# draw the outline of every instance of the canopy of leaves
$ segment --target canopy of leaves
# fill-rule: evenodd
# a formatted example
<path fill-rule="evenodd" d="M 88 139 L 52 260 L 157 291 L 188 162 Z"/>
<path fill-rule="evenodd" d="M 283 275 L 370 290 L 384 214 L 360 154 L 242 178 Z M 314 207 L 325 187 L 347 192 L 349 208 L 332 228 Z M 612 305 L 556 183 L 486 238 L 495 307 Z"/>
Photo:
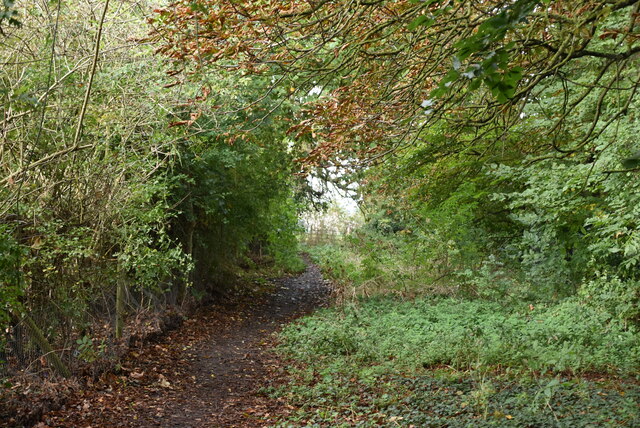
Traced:
<path fill-rule="evenodd" d="M 303 159 L 313 165 L 332 159 L 352 160 L 355 156 L 368 162 L 425 137 L 423 131 L 444 119 L 457 140 L 448 144 L 448 151 L 468 150 L 482 140 L 481 152 L 496 143 L 522 119 L 525 106 L 538 103 L 544 96 L 561 99 L 552 117 L 542 108 L 535 112 L 549 119 L 533 148 L 554 146 L 561 155 L 578 151 L 616 120 L 627 114 L 638 89 L 637 58 L 640 48 L 637 2 L 629 0 L 613 1 L 467 1 L 351 0 L 306 2 L 183 0 L 157 11 L 155 39 L 162 42 L 161 51 L 184 66 L 185 62 L 200 69 L 223 68 L 245 73 L 274 75 L 274 87 L 286 76 L 297 76 L 301 93 L 320 87 L 324 93 L 310 105 L 291 130 L 313 142 Z M 579 107 L 588 105 L 595 97 L 596 109 L 589 128 L 567 145 L 566 133 L 572 131 L 571 119 Z M 610 115 L 603 116 L 603 106 L 610 107 Z"/>

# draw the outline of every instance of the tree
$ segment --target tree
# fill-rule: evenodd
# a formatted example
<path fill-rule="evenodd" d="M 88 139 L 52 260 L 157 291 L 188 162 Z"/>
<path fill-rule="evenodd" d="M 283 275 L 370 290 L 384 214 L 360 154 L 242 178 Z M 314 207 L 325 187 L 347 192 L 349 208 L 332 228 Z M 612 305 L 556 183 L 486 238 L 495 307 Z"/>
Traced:
<path fill-rule="evenodd" d="M 71 349 L 81 331 L 90 332 L 98 318 L 107 323 L 110 311 L 100 312 L 117 296 L 121 315 L 123 298 L 136 293 L 161 294 L 162 285 L 179 272 L 189 270 L 189 259 L 169 237 L 166 225 L 175 214 L 166 203 L 170 186 L 165 168 L 174 161 L 174 141 L 183 131 L 166 129 L 167 114 L 173 114 L 175 91 L 155 87 L 164 75 L 156 63 L 151 48 L 126 39 L 133 36 L 140 38 L 147 33 L 139 24 L 148 6 L 145 1 L 119 2 L 118 7 L 107 8 L 109 2 L 85 2 L 73 3 L 40 1 L 33 3 L 10 3 L 21 25 L 3 26 L 0 79 L 2 110 L 0 141 L 0 218 L 2 225 L 0 276 L 3 280 L 0 321 L 4 334 L 19 321 L 28 327 L 30 337 L 45 354 L 52 350 Z"/>
<path fill-rule="evenodd" d="M 157 13 L 155 38 L 164 44 L 160 51 L 172 58 L 176 66 L 201 74 L 217 68 L 248 74 L 273 76 L 268 91 L 297 79 L 298 84 L 290 94 L 320 93 L 309 100 L 289 131 L 297 138 L 305 166 L 338 166 L 357 173 L 365 201 L 376 214 L 368 225 L 401 222 L 404 235 L 397 237 L 411 249 L 422 252 L 431 272 L 446 267 L 443 274 L 488 271 L 504 265 L 518 284 L 527 284 L 540 297 L 570 295 L 581 289 L 594 296 L 607 280 L 618 287 L 596 304 L 627 309 L 608 311 L 636 320 L 639 291 L 635 269 L 638 259 L 637 189 L 638 147 L 632 136 L 640 132 L 637 118 L 640 58 L 640 2 L 631 0 L 404 1 L 400 0 L 261 2 L 178 1 Z"/>
<path fill-rule="evenodd" d="M 329 91 L 309 106 L 292 130 L 314 142 L 304 159 L 311 164 L 325 163 L 329 157 L 337 163 L 358 159 L 370 162 L 425 137 L 423 131 L 444 120 L 451 131 L 450 143 L 436 150 L 447 154 L 465 151 L 483 155 L 527 116 L 546 116 L 551 120 L 536 143 L 523 147 L 526 152 L 552 147 L 555 151 L 542 156 L 560 157 L 588 149 L 590 143 L 620 118 L 628 114 L 640 84 L 636 73 L 640 43 L 637 0 L 528 1 L 413 1 L 399 0 L 287 2 L 253 1 L 183 0 L 157 11 L 155 39 L 163 42 L 160 51 L 175 60 L 182 69 L 186 64 L 200 70 L 218 67 L 243 73 L 274 75 L 274 86 L 295 75 L 299 82 L 296 91 L 305 94 L 314 87 Z M 595 110 L 588 128 L 568 138 L 577 109 L 595 100 Z M 550 117 L 544 107 L 532 108 L 548 98 L 559 99 L 559 110 Z M 588 77 L 576 78 L 576 74 L 585 72 Z"/>
<path fill-rule="evenodd" d="M 20 322 L 27 323 L 31 338 L 43 352 L 91 345 L 93 333 L 105 336 L 104 325 L 115 324 L 115 338 L 127 337 L 127 315 L 144 308 L 161 312 L 167 305 L 181 304 L 193 297 L 223 291 L 230 284 L 224 281 L 244 263 L 253 242 L 259 242 L 280 267 L 300 267 L 295 238 L 297 229 L 290 145 L 283 120 L 292 117 L 294 106 L 280 101 L 280 92 L 275 91 L 252 110 L 221 111 L 197 105 L 210 92 L 209 100 L 249 99 L 265 84 L 259 79 L 238 79 L 222 72 L 177 84 L 144 38 L 150 29 L 141 24 L 154 2 L 133 0 L 118 2 L 54 2 L 18 3 L 15 8 L 22 25 L 3 28 L 0 77 L 2 108 L 0 140 L 0 259 L 0 327 L 4 333 Z M 239 131 L 240 126 L 264 117 L 267 110 L 271 114 L 260 129 Z M 61 360 L 73 360 L 69 351 Z M 284 118 L 277 123 L 270 122 L 272 117 Z"/>

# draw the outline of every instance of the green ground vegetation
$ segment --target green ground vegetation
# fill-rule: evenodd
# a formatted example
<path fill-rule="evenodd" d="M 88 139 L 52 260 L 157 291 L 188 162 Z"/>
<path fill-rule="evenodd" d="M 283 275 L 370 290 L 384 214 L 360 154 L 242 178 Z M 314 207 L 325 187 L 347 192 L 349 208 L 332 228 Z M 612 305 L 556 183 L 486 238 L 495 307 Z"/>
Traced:
<path fill-rule="evenodd" d="M 594 303 L 592 297 L 582 294 L 551 302 L 470 297 L 467 290 L 457 295 L 433 295 L 433 290 L 420 297 L 402 297 L 405 288 L 391 286 L 381 294 L 383 267 L 369 278 L 354 261 L 355 256 L 343 248 L 326 246 L 312 250 L 329 275 L 351 284 L 349 293 L 356 289 L 378 294 L 353 298 L 343 297 L 340 305 L 319 312 L 287 327 L 281 334 L 280 352 L 289 360 L 290 384 L 268 393 L 284 398 L 299 410 L 281 421 L 281 426 L 534 426 L 539 427 L 634 426 L 640 423 L 638 370 L 640 366 L 638 329 L 601 305 Z M 378 285 L 371 289 L 372 277 Z"/>

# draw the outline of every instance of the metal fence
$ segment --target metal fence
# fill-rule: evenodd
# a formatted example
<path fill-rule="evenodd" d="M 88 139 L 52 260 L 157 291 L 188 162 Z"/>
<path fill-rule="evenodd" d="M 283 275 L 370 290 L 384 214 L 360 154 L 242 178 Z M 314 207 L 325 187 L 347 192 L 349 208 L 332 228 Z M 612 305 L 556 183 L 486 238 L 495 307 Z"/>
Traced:
<path fill-rule="evenodd" d="M 304 236 L 302 240 L 304 244 L 312 246 L 317 245 L 329 244 L 338 242 L 342 239 L 342 235 L 337 233 L 324 230 L 316 230 L 307 232 Z"/>
<path fill-rule="evenodd" d="M 160 293 L 127 289 L 125 298 L 126 310 L 124 336 L 116 340 L 114 331 L 116 312 L 115 292 L 95 297 L 84 309 L 71 315 L 59 308 L 55 301 L 50 301 L 38 308 L 30 310 L 22 317 L 13 321 L 0 336 L 0 378 L 10 378 L 23 375 L 35 375 L 46 377 L 58 374 L 75 375 L 93 372 L 114 362 L 132 341 L 142 340 L 149 335 L 163 331 L 168 313 L 180 312 L 184 302 L 178 302 L 175 292 Z M 58 362 L 62 364 L 64 369 L 57 366 Z"/>

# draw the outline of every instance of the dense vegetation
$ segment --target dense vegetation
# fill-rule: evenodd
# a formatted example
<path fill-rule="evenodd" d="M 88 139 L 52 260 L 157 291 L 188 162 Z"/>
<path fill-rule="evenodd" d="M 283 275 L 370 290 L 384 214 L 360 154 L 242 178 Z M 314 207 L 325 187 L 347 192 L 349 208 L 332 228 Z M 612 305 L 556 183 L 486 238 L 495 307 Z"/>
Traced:
<path fill-rule="evenodd" d="M 1 146 L 0 233 L 0 327 L 6 332 L 26 324 L 42 352 L 53 358 L 50 345 L 88 361 L 107 348 L 92 341 L 121 336 L 126 312 L 228 292 L 229 273 L 256 263 L 249 255 L 266 254 L 281 268 L 300 268 L 296 238 L 298 213 L 318 202 L 306 176 L 329 181 L 358 199 L 364 225 L 337 243 L 308 249 L 336 285 L 339 305 L 284 330 L 282 352 L 293 360 L 292 393 L 275 390 L 300 406 L 297 423 L 424 426 L 637 424 L 640 309 L 640 155 L 639 136 L 640 2 L 631 0 L 480 0 L 264 1 L 178 0 L 149 14 L 154 2 L 82 3 L 43 2 L 31 7 L 6 1 L 0 17 L 3 65 L 0 88 L 4 109 Z M 68 374 L 60 361 L 50 361 L 60 374 Z M 104 323 L 115 333 L 99 332 Z"/>
<path fill-rule="evenodd" d="M 374 280 L 381 267 L 379 246 L 406 268 L 418 289 L 428 285 L 452 285 L 471 295 L 496 299 L 512 298 L 554 300 L 582 293 L 626 323 L 637 323 L 638 286 L 636 273 L 640 255 L 637 230 L 638 161 L 637 134 L 638 4 L 630 1 L 577 2 L 518 0 L 513 2 L 385 1 L 276 4 L 268 1 L 240 5 L 213 2 L 178 2 L 159 13 L 156 37 L 164 41 L 162 51 L 200 71 L 232 68 L 249 75 L 271 75 L 274 89 L 284 80 L 294 94 L 320 93 L 299 112 L 292 130 L 305 153 L 303 165 L 337 169 L 337 185 L 357 180 L 368 223 L 353 246 L 364 255 L 361 274 Z M 188 48 L 197 43 L 197 59 Z M 329 30 L 325 23 L 339 22 Z"/>
<path fill-rule="evenodd" d="M 526 305 L 502 305 L 481 300 L 446 298 L 423 298 L 407 301 L 385 297 L 353 302 L 339 309 L 326 310 L 289 327 L 283 333 L 281 351 L 296 362 L 290 367 L 291 384 L 267 392 L 287 399 L 297 410 L 282 421 L 282 425 L 381 426 L 635 426 L 640 419 L 637 404 L 640 391 L 633 378 L 638 366 L 638 334 L 627 330 L 619 323 L 612 323 L 601 313 L 571 301 L 531 311 Z M 581 377 L 575 373 L 592 373 Z"/>
<path fill-rule="evenodd" d="M 167 306 L 187 304 L 211 294 L 228 293 L 238 266 L 251 264 L 250 251 L 274 259 L 281 268 L 298 269 L 300 265 L 295 238 L 299 195 L 285 131 L 294 106 L 281 102 L 282 93 L 273 92 L 250 111 L 231 109 L 226 101 L 258 97 L 264 84 L 258 79 L 242 79 L 228 73 L 208 74 L 177 85 L 161 57 L 155 56 L 153 43 L 143 41 L 152 28 L 144 24 L 153 2 L 102 2 L 15 4 L 5 2 L 5 8 L 16 12 L 13 25 L 3 22 L 0 94 L 4 108 L 0 151 L 1 185 L 0 194 L 0 330 L 0 348 L 15 368 L 24 369 L 43 353 L 56 360 L 51 348 L 62 351 L 63 362 L 74 366 L 116 353 L 112 338 L 140 333 L 132 323 L 144 313 L 161 313 Z M 249 123 L 268 109 L 272 116 L 251 134 L 241 132 L 236 125 Z M 208 94 L 220 113 L 198 107 L 193 99 Z M 62 375 L 69 372 L 59 361 L 50 361 Z"/>
<path fill-rule="evenodd" d="M 637 385 L 626 385 L 618 395 L 619 379 L 605 385 L 579 381 L 578 374 L 630 379 L 638 374 L 639 279 L 637 142 L 638 30 L 636 2 L 511 2 L 504 10 L 492 2 L 335 2 L 306 10 L 304 5 L 287 6 L 278 20 L 260 14 L 274 4 L 258 3 L 247 11 L 247 18 L 266 25 L 242 32 L 243 15 L 225 25 L 239 32 L 232 57 L 223 51 L 225 32 L 219 32 L 210 15 L 201 18 L 210 24 L 206 49 L 243 69 L 276 63 L 284 73 L 306 76 L 328 93 L 303 111 L 297 137 L 312 144 L 306 164 L 343 168 L 336 185 L 357 180 L 366 225 L 341 244 L 311 250 L 338 284 L 340 300 L 348 306 L 318 315 L 284 332 L 284 353 L 307 365 L 294 375 L 292 393 L 280 392 L 302 408 L 298 417 L 307 423 L 435 426 L 478 423 L 516 425 L 531 423 L 573 426 L 593 424 L 636 424 L 639 416 L 636 407 Z M 268 39 L 271 31 L 282 36 L 278 44 L 252 44 L 253 54 L 244 57 L 242 47 L 258 34 Z M 439 399 L 420 407 L 418 397 L 424 390 L 436 395 L 444 391 L 442 409 L 436 409 Z M 197 10 L 187 18 L 173 17 L 180 27 L 200 17 Z M 467 385 L 451 398 L 445 392 L 460 382 Z M 342 23 L 330 31 L 322 25 L 330 20 Z M 590 419 L 601 407 L 609 411 L 600 419 Z M 598 391 L 611 397 L 601 402 Z"/>

